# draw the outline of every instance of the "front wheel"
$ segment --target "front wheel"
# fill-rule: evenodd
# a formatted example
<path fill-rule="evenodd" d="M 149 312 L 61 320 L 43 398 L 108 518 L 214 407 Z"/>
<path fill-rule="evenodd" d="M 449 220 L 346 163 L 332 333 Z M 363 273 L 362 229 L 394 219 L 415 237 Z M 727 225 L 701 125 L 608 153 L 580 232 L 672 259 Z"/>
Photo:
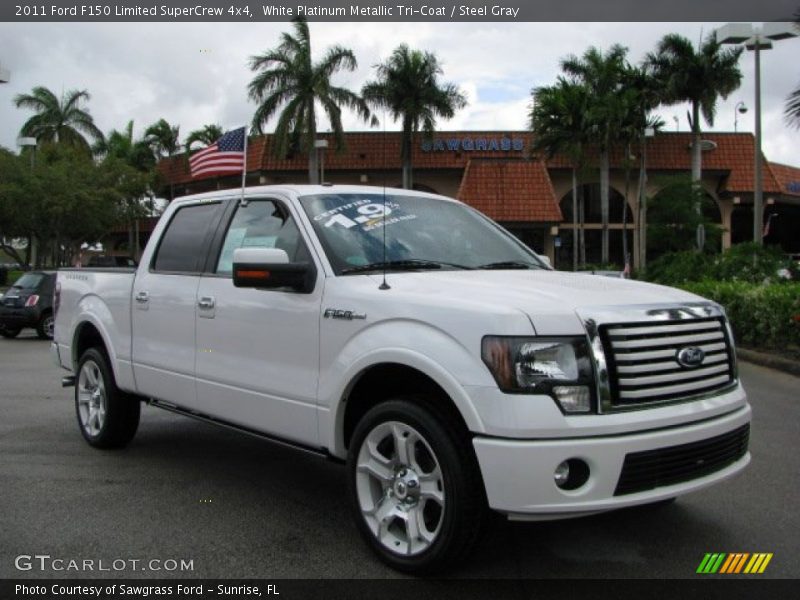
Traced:
<path fill-rule="evenodd" d="M 134 436 L 138 427 L 140 415 L 140 402 L 134 397 L 118 389 L 106 353 L 96 348 L 89 348 L 81 357 L 78 364 L 78 375 L 75 387 L 75 401 L 77 417 L 82 435 L 90 445 L 100 448 L 112 448 L 125 446 Z"/>
<path fill-rule="evenodd" d="M 404 398 L 383 403 L 370 410 L 356 427 L 350 444 L 348 467 L 351 496 L 358 528 L 369 544 L 385 562 L 396 569 L 417 574 L 437 572 L 467 556 L 479 540 L 487 510 L 482 482 L 469 435 L 460 422 L 431 405 Z"/>

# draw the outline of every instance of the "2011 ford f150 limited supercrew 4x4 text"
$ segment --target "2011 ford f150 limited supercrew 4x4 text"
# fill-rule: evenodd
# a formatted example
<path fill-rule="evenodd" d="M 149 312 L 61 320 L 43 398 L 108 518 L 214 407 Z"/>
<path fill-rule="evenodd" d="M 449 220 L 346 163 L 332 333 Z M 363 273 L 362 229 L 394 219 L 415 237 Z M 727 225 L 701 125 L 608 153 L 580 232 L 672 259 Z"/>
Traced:
<path fill-rule="evenodd" d="M 79 429 L 89 444 L 104 448 L 128 444 L 137 430 L 141 401 L 346 461 L 355 521 L 368 543 L 389 565 L 418 574 L 441 569 L 468 553 L 478 542 L 489 508 L 517 520 L 561 518 L 662 501 L 712 485 L 741 471 L 748 463 L 750 408 L 738 378 L 731 330 L 720 306 L 684 291 L 633 281 L 553 271 L 548 263 L 482 214 L 455 200 L 417 192 L 363 186 L 263 186 L 187 197 L 172 202 L 156 226 L 137 269 L 66 269 L 59 272 L 55 294 L 54 361 L 69 372 L 63 383 L 74 386 Z"/>

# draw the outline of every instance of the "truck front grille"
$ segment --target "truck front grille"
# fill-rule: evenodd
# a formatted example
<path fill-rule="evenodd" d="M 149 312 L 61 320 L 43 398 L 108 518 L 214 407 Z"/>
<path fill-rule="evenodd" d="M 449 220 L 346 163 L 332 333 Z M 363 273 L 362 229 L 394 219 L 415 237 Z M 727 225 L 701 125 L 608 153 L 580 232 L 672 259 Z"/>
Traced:
<path fill-rule="evenodd" d="M 607 325 L 601 328 L 601 337 L 604 346 L 609 374 L 612 408 L 631 408 L 644 404 L 687 399 L 729 386 L 734 380 L 733 351 L 722 319 L 704 319 Z M 679 353 L 685 348 L 700 349 L 704 358 L 698 364 L 689 366 L 681 364 L 678 360 Z"/>
<path fill-rule="evenodd" d="M 709 475 L 734 463 L 743 457 L 747 452 L 749 440 L 749 423 L 730 432 L 704 440 L 671 447 L 633 453 L 626 455 L 620 477 L 614 495 L 616 496 L 635 493 L 676 484 Z"/>

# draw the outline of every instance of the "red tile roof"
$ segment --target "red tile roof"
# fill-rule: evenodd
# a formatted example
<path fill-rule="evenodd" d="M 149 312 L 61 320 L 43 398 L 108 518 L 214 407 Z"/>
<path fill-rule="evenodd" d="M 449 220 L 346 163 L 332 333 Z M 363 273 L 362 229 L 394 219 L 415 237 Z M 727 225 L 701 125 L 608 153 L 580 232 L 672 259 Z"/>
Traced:
<path fill-rule="evenodd" d="M 775 176 L 780 186 L 781 193 L 791 196 L 800 197 L 800 168 L 772 162 L 770 166 L 772 172 Z"/>
<path fill-rule="evenodd" d="M 482 132 L 438 132 L 433 138 L 442 141 L 470 139 L 476 146 L 479 140 L 493 140 L 524 141 L 523 151 L 483 150 L 465 150 L 423 151 L 421 134 L 415 140 L 412 159 L 415 169 L 465 169 L 470 160 L 528 158 L 533 135 L 529 132 L 490 131 Z M 715 171 L 722 178 L 721 191 L 732 193 L 753 193 L 753 169 L 754 139 L 751 133 L 704 133 L 702 137 L 715 143 L 716 147 L 703 153 L 703 171 Z M 332 170 L 370 170 L 399 169 L 399 160 L 401 136 L 399 132 L 355 132 L 346 134 L 346 148 L 341 153 L 329 148 L 325 155 L 325 168 Z M 688 132 L 663 132 L 647 140 L 647 166 L 650 171 L 689 171 L 691 166 L 690 144 L 692 135 Z M 270 149 L 272 135 L 251 137 L 248 148 L 248 171 L 306 172 L 308 158 L 302 153 L 286 159 L 276 159 Z M 178 156 L 160 161 L 158 168 L 165 183 L 184 184 L 192 182 L 185 156 Z M 763 188 L 765 193 L 786 193 L 785 184 L 780 184 L 784 177 L 775 172 L 783 166 L 766 163 L 763 172 Z M 569 159 L 558 155 L 547 161 L 547 167 L 553 169 L 570 167 Z M 622 148 L 617 148 L 610 154 L 612 168 L 620 168 L 623 158 Z M 548 185 L 537 190 L 541 194 L 548 194 L 549 178 Z M 320 134 L 321 139 L 327 138 L 333 147 L 332 135 Z M 798 170 L 792 167 L 783 167 L 793 172 Z"/>
<path fill-rule="evenodd" d="M 470 159 L 467 164 L 458 193 L 458 199 L 477 209 L 496 221 L 507 222 L 533 221 L 538 222 L 561 222 L 562 216 L 545 164 L 541 161 L 513 159 Z"/>

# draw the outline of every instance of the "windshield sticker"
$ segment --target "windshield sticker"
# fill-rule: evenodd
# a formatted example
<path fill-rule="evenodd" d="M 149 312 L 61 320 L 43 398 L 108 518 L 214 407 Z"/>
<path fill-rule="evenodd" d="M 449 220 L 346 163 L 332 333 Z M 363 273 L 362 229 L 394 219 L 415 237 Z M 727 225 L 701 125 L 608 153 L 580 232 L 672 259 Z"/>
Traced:
<path fill-rule="evenodd" d="M 394 211 L 398 211 L 400 205 L 395 202 L 377 203 L 366 200 L 359 200 L 324 212 L 314 217 L 314 221 L 324 221 L 323 225 L 327 228 L 337 226 L 349 229 L 360 226 L 361 230 L 366 232 L 396 223 L 417 218 L 415 214 L 395 214 L 390 218 Z"/>

